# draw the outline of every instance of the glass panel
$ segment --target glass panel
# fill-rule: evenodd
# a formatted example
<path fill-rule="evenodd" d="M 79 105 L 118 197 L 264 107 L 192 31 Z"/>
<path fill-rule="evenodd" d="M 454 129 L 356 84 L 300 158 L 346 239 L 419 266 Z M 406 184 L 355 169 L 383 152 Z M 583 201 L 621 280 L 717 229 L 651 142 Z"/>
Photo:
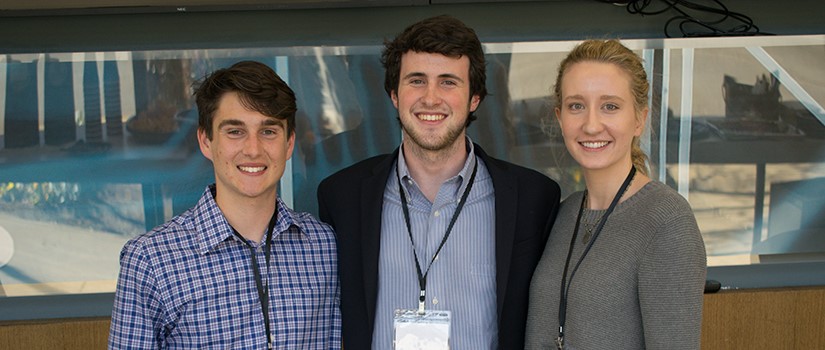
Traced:
<path fill-rule="evenodd" d="M 317 213 L 316 192 L 318 183 L 327 176 L 353 163 L 375 155 L 391 152 L 399 145 L 401 133 L 394 107 L 383 87 L 384 71 L 379 59 L 379 47 L 352 48 L 346 52 L 342 49 L 330 49 L 331 53 L 314 50 L 304 55 L 290 56 L 289 61 L 289 84 L 295 90 L 298 101 L 299 110 L 296 116 L 298 146 L 292 160 L 296 184 L 295 209 Z"/>
<path fill-rule="evenodd" d="M 710 266 L 741 265 L 764 262 L 822 261 L 825 256 L 825 242 L 821 237 L 825 225 L 814 217 L 822 217 L 822 207 L 811 193 L 822 193 L 821 181 L 825 151 L 821 107 L 825 99 L 825 73 L 822 66 L 811 63 L 823 58 L 825 47 L 797 45 L 766 48 L 742 45 L 730 48 L 694 48 L 693 90 L 692 94 L 689 177 L 686 181 L 690 200 L 705 238 Z M 682 106 L 681 82 L 673 78 L 669 98 L 672 104 Z M 684 66 L 683 53 L 677 53 L 671 64 L 673 74 Z M 686 166 L 679 158 L 671 158 L 668 167 L 671 174 Z M 680 107 L 669 121 L 680 119 L 683 111 Z M 794 196 L 802 190 L 803 199 Z"/>
<path fill-rule="evenodd" d="M 0 56 L 0 295 L 15 296 L 113 292 L 120 250 L 124 242 L 190 208 L 213 180 L 212 167 L 200 153 L 195 140 L 197 116 L 191 94 L 191 84 L 213 70 L 246 59 L 259 60 L 273 67 L 296 92 L 299 108 L 295 151 L 281 187 L 282 195 L 294 209 L 316 213 L 315 189 L 320 179 L 359 160 L 396 149 L 401 137 L 397 114 L 384 88 L 379 46 L 305 47 L 109 52 L 39 53 Z M 825 37 L 819 36 L 748 38 L 629 40 L 624 42 L 645 58 L 652 78 L 652 106 L 644 145 L 650 154 L 653 177 L 667 183 L 690 200 L 706 241 L 710 266 L 731 266 L 790 261 L 825 261 L 823 200 L 821 194 L 825 188 L 825 113 L 821 107 L 825 101 Z M 551 127 L 554 123 L 549 95 L 559 61 L 576 42 L 485 43 L 489 92 L 468 132 L 491 155 L 542 171 L 560 182 L 565 195 L 584 187 L 580 173 Z"/>
<path fill-rule="evenodd" d="M 4 56 L 0 64 L 0 92 L 5 102 L 0 114 L 0 206 L 2 210 L 0 217 L 0 280 L 5 296 L 21 296 L 113 292 L 118 269 L 118 253 L 126 240 L 151 228 L 192 205 L 211 178 L 211 172 L 203 157 L 197 156 L 195 139 L 196 117 L 191 113 L 192 103 L 189 88 L 197 69 L 189 65 L 194 61 L 163 57 L 144 57 L 137 53 L 68 53 L 56 54 Z"/>

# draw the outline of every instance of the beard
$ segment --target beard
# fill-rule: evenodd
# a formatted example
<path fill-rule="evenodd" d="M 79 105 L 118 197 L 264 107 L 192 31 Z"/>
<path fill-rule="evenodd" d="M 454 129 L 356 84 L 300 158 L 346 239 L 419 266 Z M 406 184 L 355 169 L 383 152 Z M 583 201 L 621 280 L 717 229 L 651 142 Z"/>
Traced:
<path fill-rule="evenodd" d="M 450 126 L 445 130 L 439 130 L 436 132 L 423 132 L 420 130 L 413 127 L 407 127 L 399 117 L 399 120 L 401 127 L 404 132 L 416 146 L 423 150 L 430 151 L 440 151 L 452 147 L 465 129 L 465 124 Z"/>

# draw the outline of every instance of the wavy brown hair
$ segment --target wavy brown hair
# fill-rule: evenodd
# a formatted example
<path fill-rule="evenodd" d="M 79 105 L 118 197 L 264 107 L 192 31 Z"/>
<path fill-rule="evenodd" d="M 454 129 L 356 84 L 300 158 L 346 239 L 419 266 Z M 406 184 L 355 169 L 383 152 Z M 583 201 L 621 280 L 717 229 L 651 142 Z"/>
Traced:
<path fill-rule="evenodd" d="M 230 92 L 238 93 L 241 104 L 248 109 L 258 112 L 266 116 L 286 121 L 288 136 L 293 134 L 295 126 L 295 115 L 297 111 L 296 100 L 294 92 L 268 65 L 255 61 L 241 61 L 228 68 L 219 69 L 202 80 L 196 87 L 194 92 L 199 115 L 198 128 L 204 131 L 208 139 L 212 139 L 212 126 L 215 112 L 223 95 Z"/>
<path fill-rule="evenodd" d="M 480 103 L 487 96 L 486 82 L 485 59 L 482 46 L 474 30 L 456 18 L 446 15 L 442 15 L 423 20 L 408 27 L 391 41 L 385 41 L 381 61 L 385 68 L 385 90 L 390 97 L 393 91 L 397 91 L 400 79 L 401 61 L 402 56 L 408 52 L 434 53 L 453 58 L 468 57 L 470 64 L 469 74 L 470 86 L 470 97 L 478 95 Z M 467 120 L 467 125 L 477 118 L 471 112 Z"/>

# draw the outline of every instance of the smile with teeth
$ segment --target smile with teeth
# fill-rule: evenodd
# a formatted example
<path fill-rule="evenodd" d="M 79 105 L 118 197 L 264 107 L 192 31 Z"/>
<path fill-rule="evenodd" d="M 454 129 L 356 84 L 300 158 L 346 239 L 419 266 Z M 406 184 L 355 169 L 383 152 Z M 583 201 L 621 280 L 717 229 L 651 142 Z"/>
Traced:
<path fill-rule="evenodd" d="M 260 172 L 266 169 L 266 167 L 262 166 L 253 167 L 249 166 L 239 166 L 238 168 L 242 171 L 251 173 Z"/>
<path fill-rule="evenodd" d="M 442 114 L 417 114 L 418 119 L 426 121 L 438 121 L 442 120 L 446 118 L 446 115 Z"/>
<path fill-rule="evenodd" d="M 606 141 L 587 141 L 585 142 L 580 142 L 580 144 L 586 148 L 591 148 L 595 149 L 596 148 L 600 148 L 605 146 L 610 142 Z"/>

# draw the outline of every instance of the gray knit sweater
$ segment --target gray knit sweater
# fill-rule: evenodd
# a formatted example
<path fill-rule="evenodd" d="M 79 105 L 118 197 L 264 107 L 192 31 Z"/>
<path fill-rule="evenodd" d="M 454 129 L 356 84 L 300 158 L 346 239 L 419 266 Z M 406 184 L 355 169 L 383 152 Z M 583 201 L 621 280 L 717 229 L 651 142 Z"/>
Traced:
<path fill-rule="evenodd" d="M 699 349 L 702 316 L 703 290 L 706 273 L 706 256 L 703 240 L 690 207 L 686 200 L 673 190 L 660 182 L 652 181 L 627 200 L 617 205 L 591 249 L 581 264 L 570 286 L 565 331 L 565 348 L 580 350 L 615 349 Z M 578 191 L 562 202 L 558 216 L 543 254 L 532 278 L 526 334 L 526 349 L 554 349 L 559 326 L 558 314 L 561 278 L 583 193 Z M 568 270 L 573 270 L 586 245 L 582 243 L 583 231 L 581 227 Z M 605 211 L 584 210 L 582 222 L 595 222 Z"/>

